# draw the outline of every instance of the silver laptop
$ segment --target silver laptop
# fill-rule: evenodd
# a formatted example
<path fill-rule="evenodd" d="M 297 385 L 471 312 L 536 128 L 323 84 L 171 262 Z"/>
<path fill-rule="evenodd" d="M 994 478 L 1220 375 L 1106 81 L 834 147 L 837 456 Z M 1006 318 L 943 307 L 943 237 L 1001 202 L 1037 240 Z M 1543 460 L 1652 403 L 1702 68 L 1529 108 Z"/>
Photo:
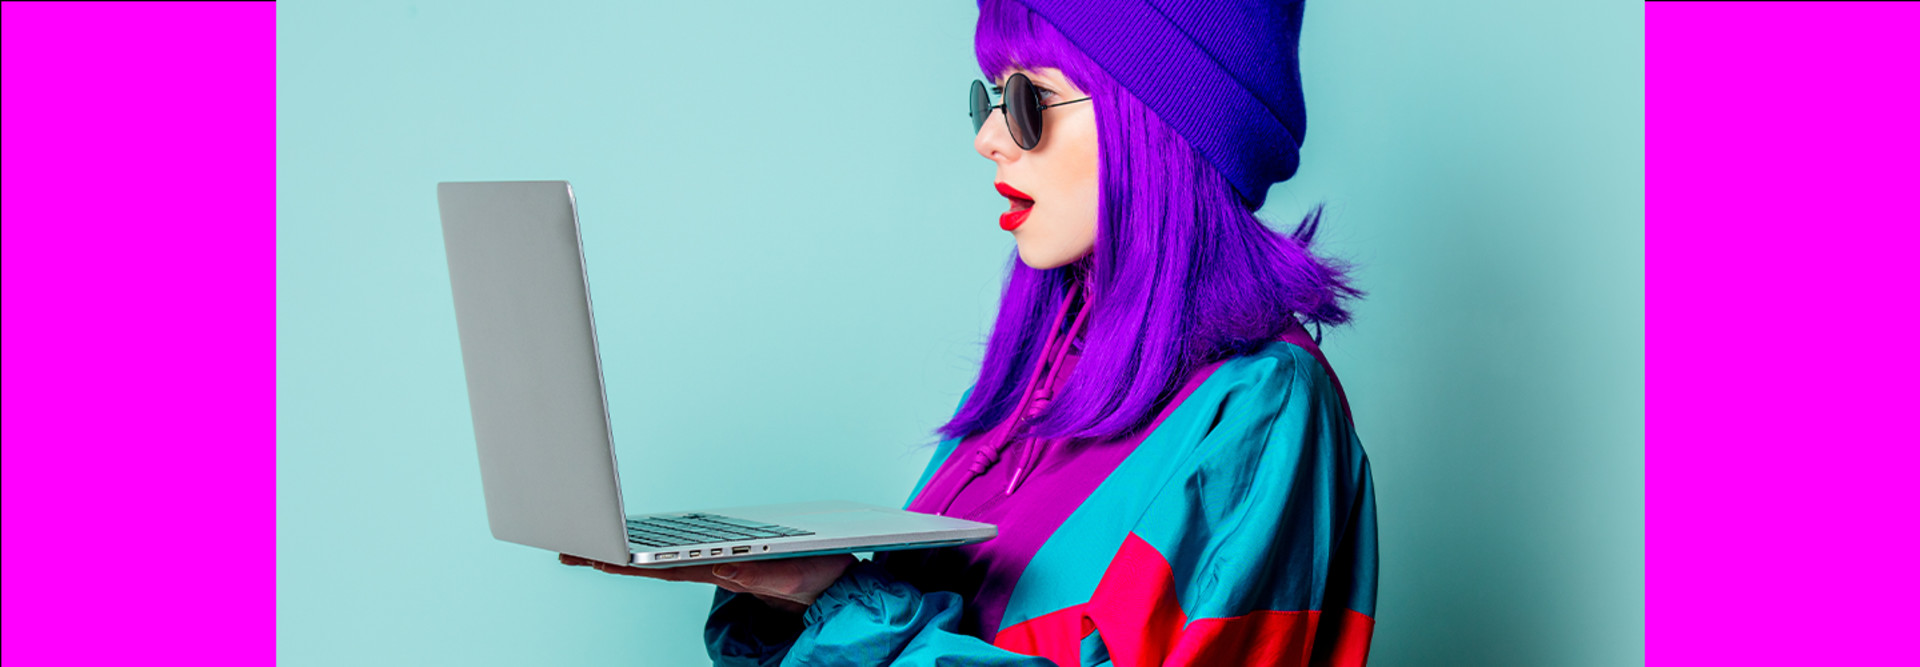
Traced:
<path fill-rule="evenodd" d="M 842 553 L 949 546 L 988 540 L 997 534 L 993 525 L 852 502 L 834 501 L 630 514 L 623 507 L 572 189 L 567 181 L 439 182 L 438 200 L 489 524 L 497 539 L 612 563 L 656 567 Z M 660 471 L 681 476 L 696 471 Z"/>

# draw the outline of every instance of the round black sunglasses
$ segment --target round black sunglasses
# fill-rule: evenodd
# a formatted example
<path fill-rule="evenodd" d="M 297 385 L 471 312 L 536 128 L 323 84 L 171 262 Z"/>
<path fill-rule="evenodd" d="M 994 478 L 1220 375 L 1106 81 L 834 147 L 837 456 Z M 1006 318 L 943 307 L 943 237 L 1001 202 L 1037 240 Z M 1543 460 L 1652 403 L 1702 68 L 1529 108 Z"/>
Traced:
<path fill-rule="evenodd" d="M 1044 105 L 1039 101 L 1039 89 L 1022 73 L 1014 73 L 1008 78 L 1001 104 L 992 104 L 986 84 L 977 79 L 972 82 L 970 92 L 970 114 L 975 134 L 982 128 L 993 109 L 1002 109 L 1007 121 L 1009 132 L 1019 146 L 1024 150 L 1032 150 L 1039 142 L 1043 126 L 1043 110 L 1050 108 L 1085 101 L 1092 98 L 1087 97 Z M 996 86 L 994 92 L 1002 92 Z"/>

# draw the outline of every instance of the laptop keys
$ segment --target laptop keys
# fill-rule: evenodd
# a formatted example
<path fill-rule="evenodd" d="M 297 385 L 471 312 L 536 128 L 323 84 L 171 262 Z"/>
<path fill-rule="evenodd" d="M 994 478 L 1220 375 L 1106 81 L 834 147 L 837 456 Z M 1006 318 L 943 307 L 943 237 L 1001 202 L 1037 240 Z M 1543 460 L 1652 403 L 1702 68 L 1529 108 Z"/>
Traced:
<path fill-rule="evenodd" d="M 629 542 L 652 548 L 748 540 L 810 535 L 814 533 L 786 527 L 703 513 L 687 513 L 682 515 L 648 517 L 644 519 L 631 519 L 626 522 Z"/>
<path fill-rule="evenodd" d="M 750 531 L 777 536 L 809 535 L 814 533 L 776 525 L 749 521 L 716 515 L 695 513 L 683 516 L 688 520 L 697 521 L 736 531 Z"/>

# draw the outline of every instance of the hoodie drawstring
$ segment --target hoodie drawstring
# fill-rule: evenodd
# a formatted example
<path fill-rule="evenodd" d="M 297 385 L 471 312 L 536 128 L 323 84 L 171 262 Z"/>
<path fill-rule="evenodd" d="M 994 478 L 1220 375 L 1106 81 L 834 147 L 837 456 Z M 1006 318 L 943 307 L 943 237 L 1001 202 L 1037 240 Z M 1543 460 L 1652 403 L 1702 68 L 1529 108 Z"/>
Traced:
<path fill-rule="evenodd" d="M 1058 355 L 1050 361 L 1048 376 L 1044 387 L 1038 390 L 1019 427 L 1020 434 L 1024 436 L 1027 422 L 1036 417 L 1049 405 L 1055 389 L 1058 376 L 1067 355 L 1071 350 L 1073 341 L 1091 310 L 1092 301 L 1090 293 L 1087 300 L 1083 303 L 1073 323 L 1060 341 Z M 1037 464 L 1039 455 L 1044 449 L 1038 438 L 1026 438 L 1022 446 L 1022 451 L 1005 492 L 1009 496 L 1013 494 Z M 1071 293 L 1063 310 L 1072 304 Z"/>
<path fill-rule="evenodd" d="M 1060 363 L 1071 348 L 1073 339 L 1091 310 L 1091 302 L 1084 304 L 1064 337 L 1056 338 L 1053 334 L 1057 332 L 1080 289 L 1078 282 L 1071 286 L 1064 302 L 1048 331 L 1049 335 L 1037 359 L 1022 397 L 1015 407 L 1015 422 L 997 443 L 976 449 L 966 477 L 949 497 L 939 514 L 945 515 L 963 490 L 995 463 L 1013 440 L 1024 434 L 1027 421 L 1042 412 L 1051 401 L 1053 381 L 1057 378 Z M 1011 495 L 1034 465 L 1038 451 L 1032 439 L 1028 439 L 1005 493 Z M 1040 377 L 1043 372 L 1048 373 L 1045 382 Z"/>

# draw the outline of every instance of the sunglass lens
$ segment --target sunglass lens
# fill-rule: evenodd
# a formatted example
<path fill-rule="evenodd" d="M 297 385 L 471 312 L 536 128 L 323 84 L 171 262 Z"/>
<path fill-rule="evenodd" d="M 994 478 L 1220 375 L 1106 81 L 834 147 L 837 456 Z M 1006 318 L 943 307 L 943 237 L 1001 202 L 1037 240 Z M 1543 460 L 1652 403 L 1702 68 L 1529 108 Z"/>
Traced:
<path fill-rule="evenodd" d="M 977 135 L 990 113 L 991 102 L 986 86 L 979 80 L 974 80 L 971 86 L 970 93 L 970 116 L 974 132 Z"/>
<path fill-rule="evenodd" d="M 1030 150 L 1036 146 L 1041 136 L 1042 116 L 1036 89 L 1025 75 L 1016 73 L 1009 78 L 1004 96 L 1005 110 L 1008 116 L 1013 137 L 1018 145 L 1024 150 Z"/>

